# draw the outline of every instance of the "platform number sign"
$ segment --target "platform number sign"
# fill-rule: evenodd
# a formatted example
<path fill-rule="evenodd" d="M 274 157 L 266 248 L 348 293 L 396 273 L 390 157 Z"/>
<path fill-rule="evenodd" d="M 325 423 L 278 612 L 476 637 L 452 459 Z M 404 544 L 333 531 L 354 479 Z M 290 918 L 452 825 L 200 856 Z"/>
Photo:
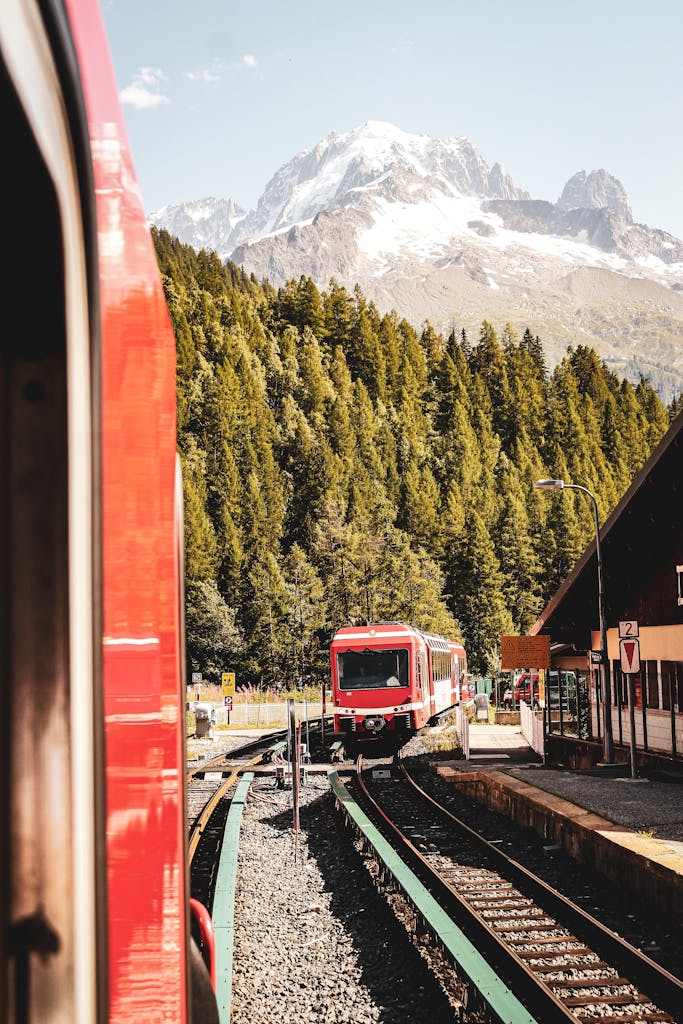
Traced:
<path fill-rule="evenodd" d="M 619 622 L 619 635 L 620 639 L 626 638 L 624 639 L 634 638 L 639 636 L 639 623 L 635 620 L 625 620 Z"/>
<path fill-rule="evenodd" d="M 619 622 L 619 641 L 621 670 L 625 675 L 640 673 L 639 623 L 635 620 L 624 620 Z"/>

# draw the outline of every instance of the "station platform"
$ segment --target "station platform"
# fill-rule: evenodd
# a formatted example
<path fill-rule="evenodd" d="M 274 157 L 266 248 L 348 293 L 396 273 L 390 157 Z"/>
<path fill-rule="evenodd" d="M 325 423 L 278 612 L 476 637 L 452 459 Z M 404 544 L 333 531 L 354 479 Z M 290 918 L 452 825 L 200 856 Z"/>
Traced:
<path fill-rule="evenodd" d="M 528 744 L 518 726 L 479 724 L 470 727 L 470 760 L 444 761 L 437 768 L 442 777 L 482 804 L 500 812 L 566 850 L 570 856 L 592 868 L 674 917 L 683 918 L 683 779 L 664 780 L 643 775 L 631 780 L 628 764 L 583 772 L 545 766 Z"/>

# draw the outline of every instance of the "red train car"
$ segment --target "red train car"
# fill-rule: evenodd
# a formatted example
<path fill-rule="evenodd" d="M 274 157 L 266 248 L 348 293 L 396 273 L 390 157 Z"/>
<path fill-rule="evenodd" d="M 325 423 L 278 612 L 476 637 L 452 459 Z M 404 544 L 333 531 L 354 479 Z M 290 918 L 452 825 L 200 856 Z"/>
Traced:
<path fill-rule="evenodd" d="M 0 6 L 0 44 L 4 198 L 4 312 L 0 364 L 2 506 L 0 586 L 3 712 L 0 719 L 0 1018 L 4 1023 L 150 1024 L 218 1021 L 209 978 L 191 936 L 185 802 L 182 497 L 176 446 L 175 341 L 133 165 L 99 7 L 94 0 L 15 0 Z"/>
<path fill-rule="evenodd" d="M 331 684 L 335 734 L 356 742 L 375 739 L 389 740 L 399 745 L 426 725 L 433 716 L 458 703 L 467 682 L 467 662 L 465 650 L 461 644 L 399 622 L 382 622 L 369 625 L 341 627 L 336 633 L 331 644 Z"/>

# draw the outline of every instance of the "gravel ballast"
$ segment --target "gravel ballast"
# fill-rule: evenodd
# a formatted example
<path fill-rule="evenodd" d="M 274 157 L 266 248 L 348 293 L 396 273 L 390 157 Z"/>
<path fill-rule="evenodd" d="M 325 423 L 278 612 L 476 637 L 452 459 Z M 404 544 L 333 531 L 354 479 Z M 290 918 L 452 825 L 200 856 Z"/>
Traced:
<path fill-rule="evenodd" d="M 449 999 L 436 983 L 408 932 L 397 920 L 388 902 L 376 891 L 368 868 L 335 809 L 327 777 L 310 774 L 300 793 L 300 830 L 295 842 L 291 789 L 278 790 L 272 778 L 254 780 L 244 814 L 238 864 L 233 975 L 232 1024 L 275 1024 L 279 1022 L 351 1022 L 357 1024 L 382 1021 L 397 1024 L 436 1024 L 454 1019 L 455 994 Z"/>
<path fill-rule="evenodd" d="M 238 860 L 231 1024 L 305 1024 L 312 1021 L 391 1024 L 475 1020 L 474 1005 L 465 1011 L 460 1000 L 462 993 L 451 967 L 414 934 L 411 913 L 396 892 L 378 892 L 373 882 L 375 871 L 335 806 L 326 775 L 310 772 L 300 791 L 300 827 L 295 838 L 291 786 L 280 790 L 273 775 L 255 777 L 244 811 Z M 603 921 L 678 975 L 680 964 L 677 928 L 654 919 L 641 907 L 543 841 L 504 818 L 462 797 L 431 769 L 422 784 L 487 837 Z M 424 765 L 432 759 L 417 736 L 403 751 L 408 760 Z M 223 744 L 216 743 L 206 756 L 217 753 Z"/>

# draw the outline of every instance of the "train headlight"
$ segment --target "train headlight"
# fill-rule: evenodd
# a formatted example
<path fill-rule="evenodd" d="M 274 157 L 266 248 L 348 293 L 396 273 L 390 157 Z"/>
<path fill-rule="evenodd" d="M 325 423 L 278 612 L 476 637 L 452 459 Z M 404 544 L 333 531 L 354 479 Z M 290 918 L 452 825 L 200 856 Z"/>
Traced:
<path fill-rule="evenodd" d="M 365 717 L 364 722 L 364 727 L 367 732 L 380 732 L 385 727 L 386 723 L 385 718 L 381 715 L 370 715 Z"/>

